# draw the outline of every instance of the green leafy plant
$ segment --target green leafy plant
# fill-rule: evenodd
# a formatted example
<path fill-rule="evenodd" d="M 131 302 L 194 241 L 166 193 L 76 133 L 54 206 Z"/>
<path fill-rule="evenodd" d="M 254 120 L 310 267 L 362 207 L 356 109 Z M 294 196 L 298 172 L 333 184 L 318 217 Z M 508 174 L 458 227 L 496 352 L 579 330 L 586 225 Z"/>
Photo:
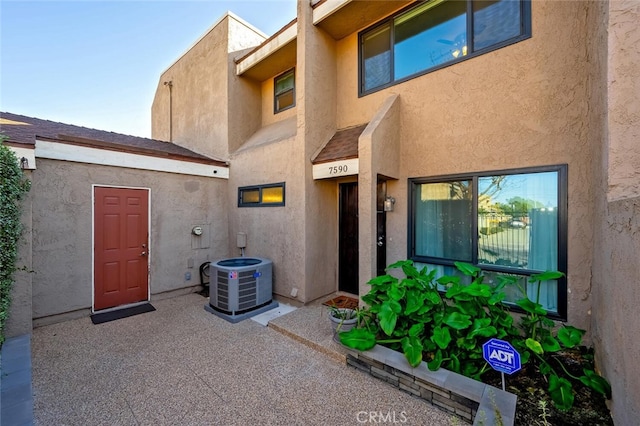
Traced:
<path fill-rule="evenodd" d="M 17 159 L 13 151 L 3 144 L 5 138 L 0 135 L 0 207 L 0 254 L 0 346 L 4 340 L 4 325 L 7 318 L 10 304 L 10 296 L 14 273 L 17 269 L 16 264 L 19 240 L 22 228 L 20 221 L 21 213 L 21 207 L 19 202 L 25 192 L 30 189 L 30 181 L 24 178 Z"/>
<path fill-rule="evenodd" d="M 329 306 L 330 315 L 337 319 L 341 320 L 345 320 L 354 319 L 357 317 L 357 310 L 353 309 L 340 308 L 335 306 Z"/>
<path fill-rule="evenodd" d="M 559 279 L 563 274 L 556 271 L 549 271 L 539 274 L 535 274 L 530 277 L 529 282 L 536 287 L 536 301 L 530 301 L 524 288 L 519 287 L 520 292 L 524 297 L 515 302 L 525 313 L 520 320 L 520 327 L 523 332 L 523 337 L 515 342 L 514 347 L 532 357 L 541 374 L 547 376 L 549 385 L 548 391 L 556 407 L 565 411 L 569 410 L 573 405 L 574 398 L 572 381 L 578 381 L 600 393 L 607 398 L 611 398 L 611 389 L 609 383 L 592 369 L 583 369 L 583 375 L 579 376 L 572 375 L 563 364 L 557 355 L 559 351 L 580 347 L 585 331 L 566 324 L 556 330 L 554 321 L 547 317 L 547 312 L 539 302 L 541 285 L 546 281 Z M 501 281 L 506 285 L 513 284 L 518 285 L 513 277 L 501 277 Z"/>
<path fill-rule="evenodd" d="M 584 331 L 565 324 L 554 332 L 555 325 L 539 302 L 541 282 L 561 278 L 559 271 L 532 275 L 530 283 L 537 286 L 536 301 L 530 300 L 524 288 L 520 288 L 523 297 L 515 303 L 525 312 L 518 325 L 505 302 L 505 286 L 518 285 L 517 277 L 501 276 L 497 285 L 486 284 L 481 268 L 462 262 L 455 262 L 459 274 L 435 278 L 436 270 L 417 269 L 412 261 L 404 260 L 389 266 L 388 270 L 401 269 L 405 276 L 401 279 L 389 274 L 370 279 L 371 291 L 362 298 L 368 306 L 367 311 L 372 318 L 364 327 L 360 326 L 340 335 L 340 340 L 344 345 L 360 350 L 369 350 L 378 343 L 403 352 L 409 364 L 415 368 L 424 360 L 431 371 L 443 368 L 480 380 L 482 374 L 491 369 L 483 358 L 482 345 L 491 338 L 507 340 L 519 351 L 522 363 L 530 363 L 548 378 L 548 391 L 555 405 L 562 410 L 569 410 L 573 403 L 573 386 L 571 380 L 580 382 L 610 398 L 610 387 L 606 380 L 588 368 L 582 376 L 571 375 L 554 354 L 580 345 Z"/>
<path fill-rule="evenodd" d="M 391 275 L 378 276 L 370 281 L 372 290 L 362 298 L 368 305 L 369 311 L 375 315 L 379 326 L 377 330 L 359 328 L 340 335 L 340 339 L 345 345 L 361 350 L 368 350 L 378 342 L 403 352 L 409 364 L 415 367 L 424 359 L 432 371 L 442 367 L 477 379 L 488 368 L 482 357 L 482 344 L 490 337 L 505 338 L 517 335 L 518 331 L 507 308 L 500 303 L 505 297 L 502 285 L 493 287 L 483 283 L 479 268 L 466 264 L 458 264 L 461 274 L 471 277 L 471 284 L 463 286 L 460 276 L 448 276 L 435 280 L 435 271 L 417 270 L 411 261 L 402 261 L 391 265 L 389 269 L 401 268 L 407 278 L 399 279 Z"/>

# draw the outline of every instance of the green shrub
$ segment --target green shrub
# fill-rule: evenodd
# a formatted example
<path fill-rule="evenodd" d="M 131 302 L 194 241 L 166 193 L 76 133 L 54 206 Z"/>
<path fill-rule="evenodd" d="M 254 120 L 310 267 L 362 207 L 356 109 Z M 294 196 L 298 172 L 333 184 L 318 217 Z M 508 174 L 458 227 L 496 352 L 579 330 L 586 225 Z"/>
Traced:
<path fill-rule="evenodd" d="M 13 151 L 3 144 L 5 138 L 0 135 L 0 260 L 0 346 L 4 341 L 4 326 L 9 312 L 11 288 L 13 281 L 13 274 L 17 270 L 16 263 L 18 248 L 18 243 L 22 230 L 21 219 L 21 206 L 19 202 L 21 198 L 30 188 L 30 181 L 24 178 L 17 159 Z"/>
<path fill-rule="evenodd" d="M 569 410 L 574 402 L 571 380 L 578 381 L 609 397 L 611 389 L 607 381 L 591 370 L 585 368 L 583 377 L 572 376 L 554 356 L 558 351 L 580 345 L 584 331 L 567 325 L 553 331 L 554 324 L 538 301 L 541 282 L 561 278 L 560 272 L 549 272 L 533 275 L 529 281 L 539 289 L 536 302 L 529 300 L 525 289 L 520 288 L 523 297 L 515 303 L 526 312 L 517 326 L 506 304 L 504 287 L 518 284 L 514 277 L 500 277 L 499 284 L 492 286 L 485 284 L 481 269 L 467 263 L 455 262 L 458 271 L 471 279 L 471 284 L 463 285 L 459 276 L 444 276 L 435 280 L 435 271 L 417 270 L 412 261 L 406 260 L 391 265 L 388 269 L 401 268 L 406 278 L 397 278 L 389 274 L 370 279 L 371 291 L 362 298 L 367 304 L 369 313 L 376 319 L 364 327 L 358 327 L 340 334 L 340 341 L 347 346 L 360 350 L 367 350 L 379 343 L 402 352 L 411 366 L 416 367 L 424 360 L 431 371 L 442 367 L 478 380 L 490 368 L 484 359 L 482 345 L 492 337 L 508 341 L 519 351 L 523 363 L 532 363 L 548 379 L 550 396 L 559 409 Z"/>

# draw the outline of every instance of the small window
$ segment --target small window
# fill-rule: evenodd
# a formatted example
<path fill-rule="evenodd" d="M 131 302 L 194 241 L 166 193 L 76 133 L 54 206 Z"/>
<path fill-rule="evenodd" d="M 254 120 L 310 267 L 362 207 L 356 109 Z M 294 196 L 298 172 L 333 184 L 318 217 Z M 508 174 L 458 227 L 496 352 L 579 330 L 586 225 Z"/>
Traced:
<path fill-rule="evenodd" d="M 531 36 L 531 17 L 529 0 L 431 0 L 390 17 L 361 33 L 359 37 L 360 47 L 360 95 L 366 94 L 472 57 L 477 56 L 525 39 Z"/>
<path fill-rule="evenodd" d="M 280 206 L 285 206 L 285 182 L 280 183 L 254 186 L 240 187 L 238 190 L 238 207 L 257 207 Z"/>
<path fill-rule="evenodd" d="M 490 282 L 499 275 L 509 275 L 517 277 L 531 299 L 538 300 L 553 316 L 566 319 L 566 276 L 557 281 L 541 283 L 540 288 L 527 283 L 530 275 L 548 270 L 567 272 L 567 212 L 566 165 L 492 173 L 478 173 L 437 178 L 410 178 L 411 200 L 409 227 L 409 258 L 436 270 L 439 275 L 455 274 L 454 261 L 462 261 L 473 264 L 482 269 Z M 514 302 L 521 297 L 515 287 L 507 292 L 507 302 Z"/>
<path fill-rule="evenodd" d="M 274 113 L 280 112 L 295 106 L 295 76 L 294 69 L 292 69 L 282 74 L 274 79 Z"/>

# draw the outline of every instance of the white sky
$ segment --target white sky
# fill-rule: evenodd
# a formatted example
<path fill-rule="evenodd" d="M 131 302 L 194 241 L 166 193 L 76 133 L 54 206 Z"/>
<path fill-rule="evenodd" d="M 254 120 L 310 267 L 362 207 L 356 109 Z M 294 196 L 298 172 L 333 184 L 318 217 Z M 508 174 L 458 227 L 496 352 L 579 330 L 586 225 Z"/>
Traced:
<path fill-rule="evenodd" d="M 92 0 L 56 1 L 0 0 L 0 111 L 8 112 L 120 133 L 146 137 L 151 136 L 151 105 L 160 74 L 184 53 L 226 12 L 230 11 L 269 36 L 296 17 L 296 0 L 234 0 L 170 1 L 166 0 L 122 1 L 96 1 Z"/>

